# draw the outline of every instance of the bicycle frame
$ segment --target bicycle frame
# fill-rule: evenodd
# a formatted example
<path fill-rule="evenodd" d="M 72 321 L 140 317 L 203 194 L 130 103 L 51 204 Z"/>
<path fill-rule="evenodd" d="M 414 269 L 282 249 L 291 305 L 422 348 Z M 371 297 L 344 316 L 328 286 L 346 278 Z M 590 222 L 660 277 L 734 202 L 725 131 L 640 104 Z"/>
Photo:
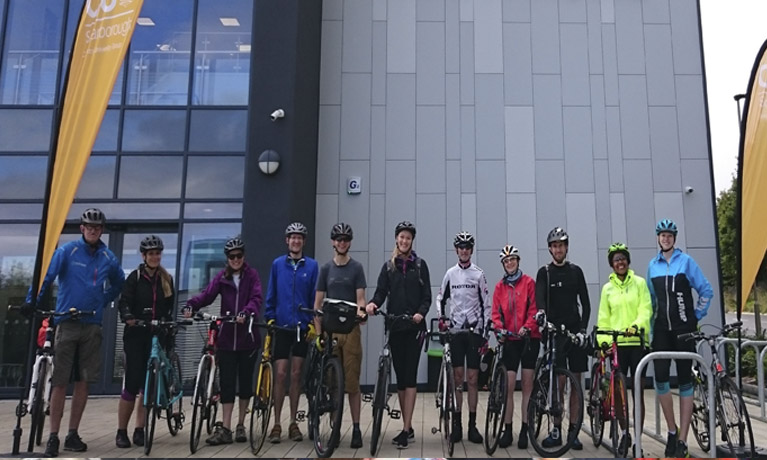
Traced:
<path fill-rule="evenodd" d="M 210 370 L 208 382 L 205 383 L 206 390 L 206 394 L 213 396 L 213 389 L 217 367 L 217 362 L 215 358 L 215 346 L 220 325 L 220 320 L 213 316 L 208 329 L 207 338 L 200 361 L 198 365 L 198 370 L 196 376 L 192 404 L 194 404 L 196 400 L 199 388 L 199 381 L 206 362 L 210 363 Z M 154 340 L 153 347 L 154 349 Z"/>
<path fill-rule="evenodd" d="M 50 404 L 50 397 L 52 386 L 53 362 L 53 326 L 49 324 L 46 329 L 45 341 L 43 347 L 37 351 L 36 357 L 33 369 L 32 377 L 29 394 L 25 404 L 29 412 L 33 410 L 32 406 L 34 401 L 34 397 L 37 389 L 37 381 L 44 361 L 48 369 L 48 373 L 43 390 L 43 400 L 45 404 L 44 412 L 48 412 Z"/>
<path fill-rule="evenodd" d="M 147 366 L 147 376 L 145 380 L 145 389 L 148 388 L 152 362 L 156 359 L 160 364 L 161 371 L 158 375 L 157 396 L 156 402 L 159 409 L 165 409 L 172 406 L 176 402 L 183 397 L 183 389 L 180 382 L 173 382 L 173 368 L 169 358 L 160 343 L 157 333 L 157 329 L 154 329 L 152 339 L 152 345 L 150 355 Z M 178 391 L 177 395 L 168 395 L 168 387 L 174 383 L 177 385 Z M 145 390 L 144 399 L 144 406 L 148 404 L 148 396 Z M 157 321 L 152 321 L 153 328 L 161 324 Z"/>

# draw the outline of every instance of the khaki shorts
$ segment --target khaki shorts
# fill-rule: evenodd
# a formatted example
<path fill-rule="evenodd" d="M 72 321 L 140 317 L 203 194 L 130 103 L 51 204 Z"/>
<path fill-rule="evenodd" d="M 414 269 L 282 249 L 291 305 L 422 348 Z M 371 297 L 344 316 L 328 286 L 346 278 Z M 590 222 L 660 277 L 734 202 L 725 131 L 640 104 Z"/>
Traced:
<path fill-rule="evenodd" d="M 358 325 L 348 334 L 334 334 L 333 337 L 337 340 L 337 344 L 334 349 L 336 354 L 340 359 L 343 365 L 345 380 L 345 392 L 351 394 L 360 392 L 360 374 L 362 358 L 361 335 L 360 326 Z"/>
<path fill-rule="evenodd" d="M 92 384 L 98 380 L 101 366 L 101 358 L 102 330 L 101 325 L 83 323 L 76 321 L 64 321 L 56 326 L 54 351 L 54 371 L 52 377 L 52 386 L 67 385 L 73 376 L 74 381 L 85 381 Z"/>

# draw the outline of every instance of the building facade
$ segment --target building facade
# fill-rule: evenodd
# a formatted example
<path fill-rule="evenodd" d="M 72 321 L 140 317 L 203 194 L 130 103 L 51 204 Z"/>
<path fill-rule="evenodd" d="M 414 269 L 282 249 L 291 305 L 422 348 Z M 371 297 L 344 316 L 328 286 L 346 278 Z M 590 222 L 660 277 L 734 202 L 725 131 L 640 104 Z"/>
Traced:
<path fill-rule="evenodd" d="M 642 275 L 656 250 L 654 222 L 669 216 L 681 226 L 678 245 L 693 255 L 715 287 L 719 280 L 713 185 L 698 1 L 692 0 L 230 0 L 179 0 L 171 3 L 146 1 L 61 241 L 77 237 L 77 217 L 90 205 L 101 207 L 109 220 L 107 239 L 128 273 L 139 264 L 138 241 L 147 233 L 159 233 L 167 243 L 163 261 L 175 277 L 181 300 L 198 291 L 223 264 L 222 240 L 242 232 L 248 245 L 248 257 L 266 281 L 271 260 L 285 251 L 283 230 L 290 221 L 301 220 L 311 229 L 307 252 L 322 263 L 333 257 L 328 234 L 333 223 L 344 220 L 356 230 L 351 253 L 364 264 L 371 295 L 382 264 L 391 254 L 396 222 L 411 219 L 419 229 L 414 248 L 429 264 L 434 295 L 445 270 L 456 261 L 451 239 L 456 232 L 468 229 L 478 237 L 474 258 L 493 286 L 502 275 L 497 253 L 507 242 L 521 248 L 523 270 L 530 274 L 549 259 L 545 238 L 551 227 L 564 226 L 571 236 L 570 258 L 583 268 L 589 286 L 594 320 L 601 286 L 607 279 L 606 249 L 613 241 L 625 241 L 632 250 L 633 268 Z M 31 278 L 45 186 L 45 171 L 71 43 L 83 0 L 0 0 L 0 302 L 5 305 L 21 302 Z M 9 391 L 20 384 L 29 326 L 17 315 L 3 311 L 0 332 L 0 388 Z M 105 316 L 105 376 L 94 392 L 115 393 L 120 385 L 121 328 L 114 310 Z M 364 328 L 363 384 L 374 382 L 376 357 L 382 341 L 383 325 L 374 317 Z M 260 171 L 257 159 L 268 149 L 278 153 L 280 169 L 270 176 Z M 195 360 L 202 337 L 192 329 L 181 342 L 182 351 Z M 721 322 L 719 289 L 708 320 Z M 269 119 L 275 109 L 284 109 L 284 119 Z M 422 360 L 420 380 L 426 382 L 426 358 Z"/>

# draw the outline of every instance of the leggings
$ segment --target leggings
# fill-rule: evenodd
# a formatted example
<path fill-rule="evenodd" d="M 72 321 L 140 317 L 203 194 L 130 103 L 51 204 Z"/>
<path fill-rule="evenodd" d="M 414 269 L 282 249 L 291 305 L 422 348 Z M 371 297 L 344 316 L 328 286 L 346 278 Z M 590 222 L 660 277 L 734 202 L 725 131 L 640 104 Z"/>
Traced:
<path fill-rule="evenodd" d="M 397 379 L 397 389 L 401 391 L 407 388 L 412 388 L 416 387 L 417 379 L 417 374 L 420 357 L 420 345 L 421 347 L 420 337 L 421 331 L 409 329 L 407 330 L 390 332 L 389 337 L 393 365 Z"/>
<path fill-rule="evenodd" d="M 236 388 L 236 384 L 239 383 L 239 395 L 240 399 L 249 399 L 253 394 L 253 376 L 257 354 L 257 350 L 242 350 L 232 351 L 218 350 L 216 354 L 219 367 L 219 372 L 222 403 L 233 403 L 235 399 Z"/>

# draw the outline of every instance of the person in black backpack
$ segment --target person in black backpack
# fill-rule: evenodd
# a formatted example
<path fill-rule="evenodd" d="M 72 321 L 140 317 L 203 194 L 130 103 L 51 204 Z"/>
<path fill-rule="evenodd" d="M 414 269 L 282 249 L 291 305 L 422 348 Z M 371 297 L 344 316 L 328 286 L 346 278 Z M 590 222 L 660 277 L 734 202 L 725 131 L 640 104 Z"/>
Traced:
<path fill-rule="evenodd" d="M 384 264 L 379 275 L 375 292 L 373 297 L 366 307 L 367 313 L 371 316 L 388 299 L 387 309 L 389 314 L 398 315 L 407 314 L 413 317 L 412 323 L 398 322 L 387 326 L 390 330 L 389 340 L 394 368 L 397 378 L 397 385 L 399 401 L 403 416 L 403 431 L 393 439 L 393 443 L 400 449 L 408 448 L 408 441 L 414 441 L 414 432 L 411 425 L 416 396 L 416 381 L 420 354 L 419 349 L 426 330 L 425 317 L 429 310 L 432 300 L 429 273 L 426 262 L 418 257 L 411 247 L 416 233 L 416 227 L 408 220 L 398 223 L 395 229 L 395 246 L 391 259 Z"/>

